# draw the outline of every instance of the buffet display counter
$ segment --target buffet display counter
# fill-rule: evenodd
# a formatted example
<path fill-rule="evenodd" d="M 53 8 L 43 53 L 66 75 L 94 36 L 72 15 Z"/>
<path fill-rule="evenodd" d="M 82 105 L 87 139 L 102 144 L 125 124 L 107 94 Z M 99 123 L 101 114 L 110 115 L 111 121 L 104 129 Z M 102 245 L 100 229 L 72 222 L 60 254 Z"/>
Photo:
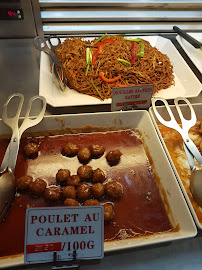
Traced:
<path fill-rule="evenodd" d="M 187 220 L 187 223 L 193 230 L 189 239 L 183 239 L 182 235 L 173 239 L 168 237 L 167 242 L 159 241 L 150 242 L 148 246 L 143 246 L 137 243 L 130 249 L 109 249 L 104 258 L 100 261 L 81 261 L 80 269 L 88 270 L 95 269 L 99 270 L 108 269 L 114 270 L 123 269 L 129 270 L 136 269 L 146 270 L 147 269 L 161 269 L 170 270 L 180 268 L 185 270 L 194 269 L 201 269 L 202 261 L 202 231 L 197 228 L 197 234 L 194 238 L 194 231 L 195 225 L 191 223 L 192 218 L 190 213 L 190 219 Z M 0 61 L 1 89 L 0 110 L 10 94 L 18 92 L 23 93 L 26 104 L 31 97 L 39 94 L 40 70 L 40 52 L 35 49 L 33 42 L 33 37 L 25 38 L 4 38 L 0 39 Z M 95 119 L 93 119 L 93 113 L 97 113 L 102 122 L 111 110 L 111 104 L 106 104 L 66 106 L 58 107 L 47 105 L 46 115 L 47 119 L 52 115 L 76 114 L 90 113 L 89 117 L 95 125 Z M 199 84 L 202 83 L 202 75 L 199 69 L 194 64 L 182 48 L 176 38 L 177 34 L 163 32 L 160 36 L 170 40 L 175 48 L 180 54 L 193 73 Z M 13 269 L 50 269 L 50 265 L 37 266 L 27 265 L 21 266 L 12 264 Z M 202 93 L 197 94 L 188 100 L 193 104 L 202 104 Z M 132 114 L 142 114 L 138 112 L 124 112 L 123 122 L 129 126 L 128 117 Z M 34 107 L 31 115 L 37 114 L 38 108 Z M 22 110 L 22 116 L 26 115 L 25 114 L 26 105 Z M 173 99 L 169 99 L 169 104 L 173 105 Z M 183 224 L 183 215 L 179 217 Z M 74 124 L 75 115 L 71 117 Z M 147 122 L 146 116 L 141 116 Z M 160 35 L 159 32 L 152 34 L 154 35 Z M 85 115 L 82 121 L 86 121 Z M 150 122 L 145 129 L 148 129 Z M 145 140 L 148 140 L 146 134 Z M 0 269 L 1 267 L 1 259 L 0 261 Z M 136 37 L 139 34 L 135 33 Z M 149 113 L 145 111 L 145 114 Z M 185 231 L 187 230 L 185 225 Z"/>

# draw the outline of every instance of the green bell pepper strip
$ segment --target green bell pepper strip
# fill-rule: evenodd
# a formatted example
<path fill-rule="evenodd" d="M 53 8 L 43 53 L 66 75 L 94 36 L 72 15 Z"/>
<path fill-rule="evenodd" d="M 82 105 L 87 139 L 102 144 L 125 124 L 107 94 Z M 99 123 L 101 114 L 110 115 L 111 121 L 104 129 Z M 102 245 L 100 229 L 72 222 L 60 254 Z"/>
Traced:
<path fill-rule="evenodd" d="M 142 41 L 142 39 L 138 38 L 135 39 L 131 38 L 124 38 L 125 40 L 133 42 L 137 42 L 138 43 Z"/>
<path fill-rule="evenodd" d="M 118 59 L 119 62 L 128 67 L 131 67 L 131 63 L 123 59 Z"/>
<path fill-rule="evenodd" d="M 143 58 L 144 57 L 145 47 L 144 43 L 142 41 L 140 44 L 140 51 L 141 52 L 137 53 L 137 57 L 139 58 Z"/>

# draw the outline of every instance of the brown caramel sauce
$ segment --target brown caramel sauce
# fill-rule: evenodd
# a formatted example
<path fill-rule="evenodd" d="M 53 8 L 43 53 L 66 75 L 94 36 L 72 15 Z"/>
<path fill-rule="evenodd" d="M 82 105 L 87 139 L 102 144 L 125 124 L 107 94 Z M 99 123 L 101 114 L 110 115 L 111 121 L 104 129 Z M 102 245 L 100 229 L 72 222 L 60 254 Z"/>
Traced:
<path fill-rule="evenodd" d="M 89 146 L 94 143 L 103 145 L 105 149 L 105 155 L 98 159 L 93 159 L 88 163 L 93 169 L 100 168 L 104 171 L 107 177 L 106 181 L 112 179 L 120 182 L 123 186 L 123 196 L 120 200 L 115 200 L 105 197 L 100 201 L 101 203 L 111 201 L 114 203 L 114 210 L 115 214 L 112 222 L 105 224 L 104 235 L 105 241 L 124 239 L 131 237 L 145 236 L 157 233 L 172 231 L 172 227 L 168 217 L 151 168 L 150 163 L 144 148 L 139 131 L 130 129 L 118 131 L 61 135 L 51 136 L 23 137 L 21 140 L 20 148 L 15 171 L 15 178 L 17 179 L 27 174 L 32 175 L 34 179 L 41 178 L 47 181 L 48 185 L 55 184 L 55 176 L 58 170 L 62 168 L 66 168 L 70 170 L 72 174 L 76 174 L 78 167 L 81 165 L 76 157 L 68 158 L 62 155 L 61 152 L 63 145 L 68 142 L 76 142 L 79 147 Z M 39 198 L 35 197 L 28 193 L 16 193 L 15 199 L 8 215 L 4 222 L 0 224 L 0 237 L 1 241 L 0 250 L 0 256 L 5 256 L 22 253 L 24 248 L 25 215 L 27 207 L 60 206 L 62 202 L 53 205 L 46 201 L 43 196 Z M 37 158 L 33 159 L 28 159 L 24 156 L 23 149 L 28 142 L 36 142 L 39 146 L 39 154 Z M 107 162 L 105 156 L 108 151 L 118 149 L 122 152 L 121 160 L 118 165 L 111 167 Z M 0 142 L 0 160 L 1 162 L 9 141 L 3 138 Z M 87 126 L 86 130 L 90 130 Z"/>

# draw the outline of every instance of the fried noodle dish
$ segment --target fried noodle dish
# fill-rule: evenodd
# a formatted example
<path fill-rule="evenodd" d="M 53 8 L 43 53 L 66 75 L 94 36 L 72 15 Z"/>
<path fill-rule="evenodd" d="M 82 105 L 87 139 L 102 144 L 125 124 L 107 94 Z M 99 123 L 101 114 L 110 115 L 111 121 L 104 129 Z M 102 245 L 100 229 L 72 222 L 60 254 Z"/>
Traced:
<path fill-rule="evenodd" d="M 62 44 L 58 46 L 55 52 L 62 64 L 64 69 L 65 76 L 68 82 L 69 87 L 81 93 L 89 95 L 104 100 L 112 97 L 112 88 L 117 87 L 129 86 L 147 84 L 155 84 L 154 93 L 162 89 L 166 89 L 173 85 L 174 85 L 173 67 L 167 55 L 160 52 L 156 47 L 152 47 L 149 42 L 143 39 L 139 38 L 132 39 L 121 36 L 109 36 L 105 35 L 98 39 L 94 39 L 93 41 L 87 41 L 83 38 L 79 37 L 67 38 Z"/>

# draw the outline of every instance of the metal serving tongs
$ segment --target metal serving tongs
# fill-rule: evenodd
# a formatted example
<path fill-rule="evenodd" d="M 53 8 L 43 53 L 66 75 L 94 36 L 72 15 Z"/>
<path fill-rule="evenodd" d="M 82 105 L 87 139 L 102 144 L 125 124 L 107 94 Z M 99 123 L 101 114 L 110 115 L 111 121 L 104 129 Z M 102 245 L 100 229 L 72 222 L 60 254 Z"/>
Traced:
<path fill-rule="evenodd" d="M 188 132 L 191 127 L 195 125 L 196 121 L 196 116 L 193 108 L 191 104 L 187 99 L 180 97 L 179 97 L 174 100 L 174 102 L 177 110 L 182 124 L 182 129 L 179 125 L 175 119 L 173 114 L 166 100 L 162 98 L 153 98 L 152 101 L 152 106 L 155 114 L 158 120 L 164 125 L 168 127 L 176 130 L 182 136 L 183 140 L 184 149 L 190 166 L 191 171 L 190 182 L 190 189 L 193 196 L 198 205 L 202 207 L 202 170 L 198 169 L 195 164 L 195 159 L 197 160 L 201 167 L 202 165 L 202 156 L 193 142 L 189 137 Z M 168 121 L 164 120 L 158 112 L 155 103 L 158 101 L 162 101 L 164 104 L 171 119 L 171 120 Z M 184 118 L 180 108 L 179 103 L 180 100 L 185 102 L 188 106 L 190 110 L 191 114 L 191 118 L 192 119 L 188 120 Z"/>
<path fill-rule="evenodd" d="M 39 50 L 44 52 L 50 56 L 52 61 L 52 69 L 53 73 L 55 76 L 59 85 L 59 88 L 63 91 L 64 91 L 66 86 L 65 87 L 66 80 L 64 74 L 63 66 L 62 65 L 54 51 L 61 43 L 60 38 L 56 36 L 50 35 L 52 36 L 47 37 L 47 41 L 45 38 L 38 36 L 34 38 L 34 44 L 35 48 Z M 52 40 L 52 39 L 57 40 L 57 45 L 53 45 Z M 61 77 L 58 68 L 57 70 L 57 66 L 60 68 L 62 77 Z M 50 48 L 48 47 L 50 46 Z M 49 43 L 49 46 L 48 45 Z"/>
<path fill-rule="evenodd" d="M 22 107 L 24 100 L 24 96 L 19 93 L 15 93 L 8 97 L 6 102 L 3 107 L 2 118 L 5 124 L 7 124 L 12 130 L 12 136 L 1 164 L 0 171 L 1 174 L 7 170 L 8 172 L 4 173 L 0 178 L 0 223 L 4 219 L 12 202 L 15 192 L 15 183 L 14 174 L 15 166 L 17 159 L 20 141 L 21 136 L 24 131 L 30 127 L 37 125 L 43 118 L 46 108 L 46 101 L 44 97 L 40 96 L 35 96 L 30 99 L 24 119 L 20 127 L 19 126 L 19 119 Z M 8 117 L 7 108 L 10 101 L 15 97 L 19 97 L 19 102 L 16 114 L 14 117 L 10 118 Z M 39 99 L 42 101 L 42 108 L 38 116 L 32 119 L 30 117 L 30 113 L 32 106 L 34 100 Z"/>

